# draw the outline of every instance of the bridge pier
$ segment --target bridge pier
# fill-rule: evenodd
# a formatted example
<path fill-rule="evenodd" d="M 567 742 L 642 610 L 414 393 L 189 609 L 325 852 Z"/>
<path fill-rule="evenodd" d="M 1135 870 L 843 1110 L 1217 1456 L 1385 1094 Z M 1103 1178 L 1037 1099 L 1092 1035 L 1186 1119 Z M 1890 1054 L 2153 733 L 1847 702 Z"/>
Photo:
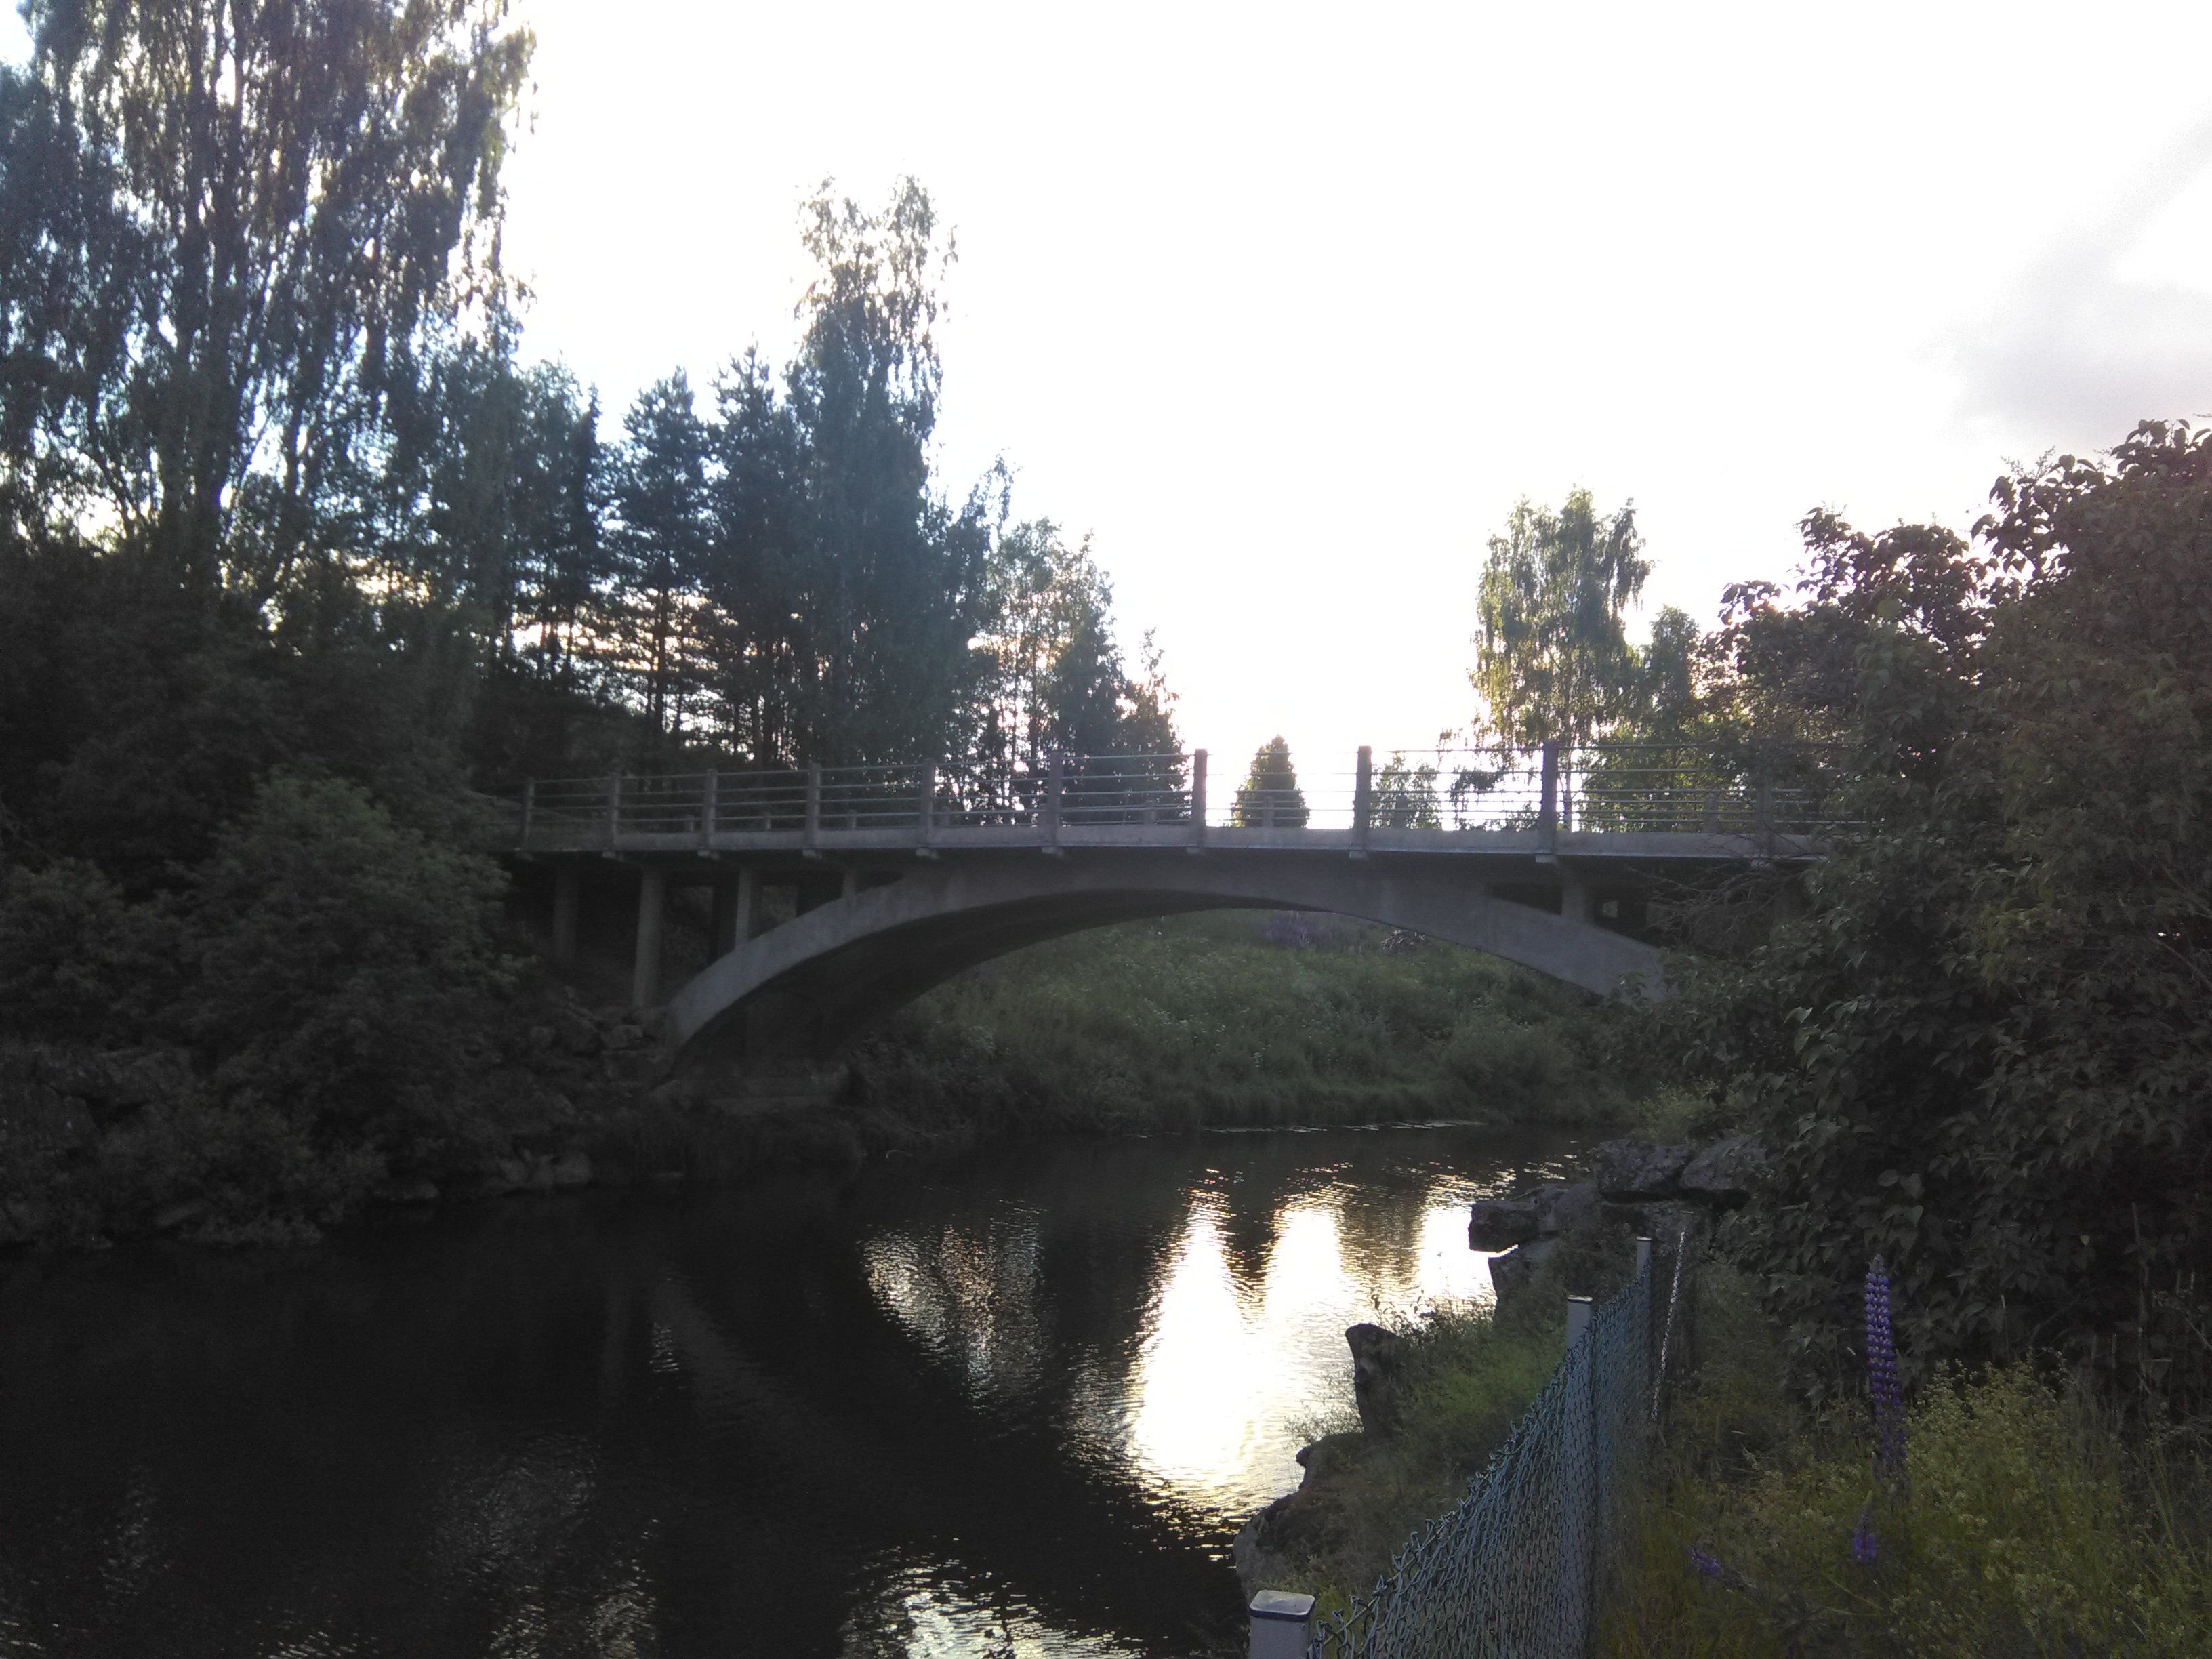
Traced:
<path fill-rule="evenodd" d="M 641 871 L 631 1000 L 632 1007 L 641 1011 L 653 1007 L 659 1000 L 666 875 L 659 866 L 649 865 Z"/>
<path fill-rule="evenodd" d="M 556 965 L 564 968 L 573 965 L 576 952 L 578 920 L 580 898 L 580 873 L 575 864 L 564 862 L 555 867 L 552 930 L 552 958 Z"/>
<path fill-rule="evenodd" d="M 1582 875 L 1562 862 L 1557 867 L 1561 886 L 1561 915 L 1567 920 L 1588 925 L 1595 923 L 1597 902 L 1595 887 Z"/>

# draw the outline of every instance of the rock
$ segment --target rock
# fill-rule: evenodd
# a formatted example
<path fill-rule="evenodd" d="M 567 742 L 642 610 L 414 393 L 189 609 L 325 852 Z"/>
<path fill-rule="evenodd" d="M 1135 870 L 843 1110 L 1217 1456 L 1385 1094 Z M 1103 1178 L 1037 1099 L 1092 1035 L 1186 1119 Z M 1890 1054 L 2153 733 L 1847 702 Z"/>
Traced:
<path fill-rule="evenodd" d="M 1723 1139 L 1696 1153 L 1681 1172 L 1679 1187 L 1683 1194 L 1720 1206 L 1732 1206 L 1747 1201 L 1757 1187 L 1771 1176 L 1771 1169 L 1763 1149 L 1751 1137 L 1740 1135 Z"/>
<path fill-rule="evenodd" d="M 579 1150 L 570 1150 L 561 1154 L 553 1160 L 550 1170 L 551 1182 L 556 1190 L 572 1190 L 591 1186 L 594 1173 L 592 1161 L 587 1153 Z"/>
<path fill-rule="evenodd" d="M 1537 1206 L 1532 1199 L 1516 1197 L 1501 1199 L 1477 1199 L 1472 1203 L 1468 1234 L 1469 1248 L 1479 1249 L 1503 1249 L 1536 1237 L 1541 1230 Z"/>
<path fill-rule="evenodd" d="M 1540 1240 L 1526 1243 L 1491 1259 L 1489 1267 L 1496 1302 L 1501 1307 L 1526 1287 L 1553 1247 L 1550 1240 Z"/>
<path fill-rule="evenodd" d="M 1348 1328 L 1346 1334 L 1352 1356 L 1355 1399 L 1364 1431 L 1385 1435 L 1395 1429 L 1401 1412 L 1406 1345 L 1404 1339 L 1380 1326 L 1362 1322 Z"/>
<path fill-rule="evenodd" d="M 440 1189 L 435 1182 L 426 1176 L 396 1179 L 384 1183 L 372 1194 L 372 1201 L 379 1204 L 400 1206 L 434 1203 L 440 1198 Z"/>
<path fill-rule="evenodd" d="M 645 1042 L 645 1033 L 641 1026 L 627 1022 L 609 1026 L 601 1037 L 602 1045 L 608 1053 L 620 1053 L 638 1048 Z"/>
<path fill-rule="evenodd" d="M 1606 1199 L 1628 1201 L 1668 1197 L 1677 1193 L 1681 1175 L 1694 1150 L 1686 1146 L 1662 1146 L 1638 1141 L 1617 1140 L 1602 1143 L 1596 1148 L 1594 1159 L 1596 1184 Z"/>
<path fill-rule="evenodd" d="M 564 1020 L 557 1034 L 558 1045 L 568 1054 L 580 1057 L 588 1057 L 598 1054 L 602 1046 L 599 1030 L 586 1018 L 578 1015 Z"/>
<path fill-rule="evenodd" d="M 191 1199 L 175 1201 L 158 1211 L 153 1218 L 152 1225 L 156 1231 L 171 1231 L 197 1218 L 205 1212 L 207 1206 L 203 1200 Z"/>
<path fill-rule="evenodd" d="M 1539 1188 L 1532 1196 L 1540 1236 L 1555 1236 L 1577 1230 L 1595 1222 L 1601 1208 L 1599 1189 L 1595 1182 L 1549 1182 Z"/>

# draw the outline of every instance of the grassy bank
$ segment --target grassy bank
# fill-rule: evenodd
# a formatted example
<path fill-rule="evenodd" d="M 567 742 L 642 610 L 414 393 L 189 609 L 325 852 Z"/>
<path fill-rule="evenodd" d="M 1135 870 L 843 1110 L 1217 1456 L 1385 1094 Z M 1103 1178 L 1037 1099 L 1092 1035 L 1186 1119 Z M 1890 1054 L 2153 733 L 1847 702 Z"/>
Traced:
<path fill-rule="evenodd" d="M 1761 1316 L 1748 1278 L 1714 1265 L 1698 1291 L 1699 1363 L 1676 1402 L 1628 1560 L 1596 1650 L 1607 1656 L 2197 1655 L 2212 1651 L 2212 1474 L 2205 1457 L 2208 1424 L 2174 1424 L 2143 1408 L 2124 1412 L 2063 1377 L 2022 1364 L 1938 1378 L 1910 1406 L 1902 1480 L 1877 1479 L 1866 1401 L 1816 1414 L 1794 1402 L 1776 1326 Z"/>
<path fill-rule="evenodd" d="M 1242 1562 L 1249 1585 L 1313 1593 L 1324 1616 L 1370 1593 L 1397 1552 L 1426 1522 L 1453 1509 L 1554 1371 L 1565 1352 L 1566 1292 L 1608 1295 L 1627 1279 L 1634 1249 L 1626 1228 L 1613 1226 L 1565 1238 L 1527 1288 L 1503 1308 L 1434 1312 L 1403 1333 L 1381 1422 L 1364 1432 L 1352 1415 L 1307 1425 L 1316 1437 L 1304 1456 L 1307 1473 L 1299 1492 L 1264 1514 L 1251 1540 L 1255 1553 Z"/>
<path fill-rule="evenodd" d="M 857 1068 L 866 1099 L 934 1121 L 959 1120 L 1013 1128 L 1119 1132 L 1187 1127 L 1460 1119 L 1587 1123 L 1614 1121 L 1635 1112 L 1656 1086 L 1650 1070 L 1617 1050 L 1607 1010 L 1584 994 L 1478 954 L 1338 919 L 1228 911 L 1122 925 L 1038 945 L 974 969 L 913 1004 L 860 1050 Z"/>

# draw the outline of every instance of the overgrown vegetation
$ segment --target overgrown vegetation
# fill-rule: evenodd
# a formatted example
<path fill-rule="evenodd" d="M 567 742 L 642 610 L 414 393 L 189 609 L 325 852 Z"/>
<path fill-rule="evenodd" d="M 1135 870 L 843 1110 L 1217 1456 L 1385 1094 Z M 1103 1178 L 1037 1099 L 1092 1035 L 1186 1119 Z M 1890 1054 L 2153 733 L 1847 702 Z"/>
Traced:
<path fill-rule="evenodd" d="M 2201 1426 L 2127 1413 L 2079 1381 L 2021 1364 L 1931 1375 L 1907 1421 L 1902 1480 L 1881 1477 L 1864 1401 L 1813 1408 L 1786 1386 L 1790 1358 L 1747 1275 L 1716 1263 L 1701 1275 L 1697 1319 L 1703 1361 L 1675 1401 L 1623 1577 L 1608 1601 L 1598 1651 L 1620 1656 L 2136 1655 L 2182 1656 L 2212 1650 L 2212 1475 Z"/>
<path fill-rule="evenodd" d="M 860 1063 L 872 1094 L 940 1115 L 964 1116 L 1018 1132 L 1046 1128 L 1110 1130 L 1455 1119 L 1569 1122 L 1613 1121 L 1632 1111 L 1656 1086 L 1654 1073 L 1614 1044 L 1614 1012 L 1579 992 L 1471 952 L 1337 918 L 1234 912 L 1124 925 L 1040 945 L 985 965 L 927 994 L 863 1049 Z"/>
<path fill-rule="evenodd" d="M 1406 1333 L 1386 1413 L 1388 1422 L 1363 1431 L 1352 1421 L 1315 1423 L 1304 1484 L 1262 1529 L 1268 1585 L 1315 1593 L 1318 1612 L 1325 1616 L 1370 1595 L 1397 1552 L 1427 1521 L 1454 1508 L 1559 1364 L 1565 1348 L 1566 1292 L 1608 1296 L 1627 1279 L 1634 1255 L 1626 1229 L 1611 1226 L 1566 1238 L 1519 1294 L 1501 1307 L 1437 1309 Z"/>
<path fill-rule="evenodd" d="M 1808 519 L 1808 573 L 1795 605 L 1765 586 L 1732 590 L 1728 625 L 1707 641 L 1702 720 L 1758 740 L 1817 739 L 1830 797 L 1861 825 L 1802 878 L 1801 913 L 1777 879 L 1748 884 L 1736 909 L 1761 923 L 1734 938 L 1717 928 L 1657 1032 L 1729 1120 L 1756 1133 L 1776 1155 L 1779 1178 L 1729 1237 L 1789 1331 L 1795 1381 L 1818 1395 L 1856 1374 L 1850 1285 L 1877 1255 L 1898 1276 L 1901 1345 L 1911 1371 L 2058 1355 L 2197 1402 L 2212 1377 L 2202 1301 L 2212 1249 L 2212 434 L 2148 423 L 2103 462 L 2068 458 L 2001 483 L 1976 543 L 1923 526 L 1863 536 L 1825 513 Z"/>

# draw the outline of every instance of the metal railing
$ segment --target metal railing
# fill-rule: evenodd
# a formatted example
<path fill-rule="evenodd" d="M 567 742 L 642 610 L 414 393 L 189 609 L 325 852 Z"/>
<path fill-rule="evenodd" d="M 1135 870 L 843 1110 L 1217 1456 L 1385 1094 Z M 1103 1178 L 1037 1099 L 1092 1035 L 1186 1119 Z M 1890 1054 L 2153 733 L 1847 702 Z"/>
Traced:
<path fill-rule="evenodd" d="M 1036 764 L 879 764 L 775 770 L 729 770 L 536 780 L 498 793 L 518 847 L 574 851 L 640 839 L 709 843 L 718 837 L 878 836 L 925 846 L 941 831 L 1027 830 L 1049 841 L 1064 830 L 1182 828 L 1193 842 L 1253 831 L 1311 830 L 1365 839 L 1408 830 L 1805 836 L 1845 827 L 1828 808 L 1819 757 L 1802 752 L 1753 763 L 1686 744 L 1544 745 L 1531 749 L 1389 750 L 1381 763 L 1364 747 L 1351 770 L 1210 782 L 1207 752 L 1051 757 Z"/>
<path fill-rule="evenodd" d="M 1686 1238 L 1656 1277 L 1648 1242 L 1639 1240 L 1638 1267 L 1629 1285 L 1599 1308 L 1571 1298 L 1568 1349 L 1559 1366 L 1454 1511 L 1429 1523 L 1404 1547 L 1370 1595 L 1322 1623 L 1306 1652 L 1315 1659 L 1581 1659 L 1594 1628 L 1600 1587 L 1622 1543 L 1623 1522 L 1650 1424 L 1656 1419 L 1670 1352 L 1679 1358 L 1675 1316 L 1685 1291 Z"/>

